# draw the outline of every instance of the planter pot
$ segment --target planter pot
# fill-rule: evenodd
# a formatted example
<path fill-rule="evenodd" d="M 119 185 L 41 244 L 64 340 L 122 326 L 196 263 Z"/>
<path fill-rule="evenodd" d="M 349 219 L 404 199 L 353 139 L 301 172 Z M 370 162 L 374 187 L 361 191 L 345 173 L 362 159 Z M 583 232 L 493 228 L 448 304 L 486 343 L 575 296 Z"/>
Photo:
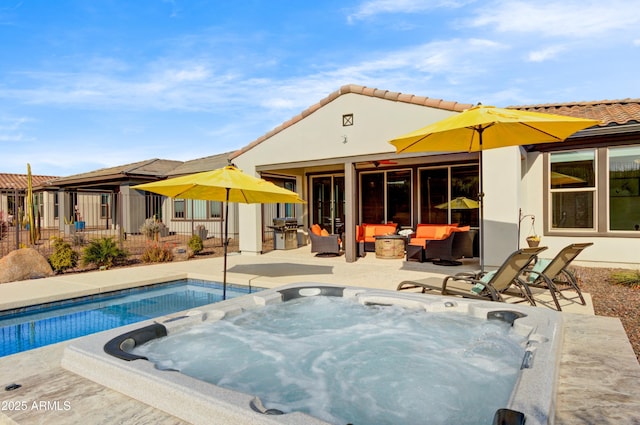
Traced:
<path fill-rule="evenodd" d="M 64 231 L 65 235 L 71 235 L 75 234 L 76 230 L 75 224 L 64 224 Z"/>
<path fill-rule="evenodd" d="M 528 244 L 529 247 L 538 247 L 540 243 L 540 240 L 536 240 L 527 238 L 526 240 Z"/>

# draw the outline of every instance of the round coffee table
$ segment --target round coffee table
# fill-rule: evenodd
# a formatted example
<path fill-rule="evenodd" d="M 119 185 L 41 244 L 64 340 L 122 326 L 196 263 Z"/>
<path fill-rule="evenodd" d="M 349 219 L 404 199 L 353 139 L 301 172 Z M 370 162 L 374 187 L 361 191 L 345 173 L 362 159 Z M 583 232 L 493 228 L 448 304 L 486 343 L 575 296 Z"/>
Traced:
<path fill-rule="evenodd" d="M 375 250 L 376 258 L 389 259 L 393 259 L 404 258 L 405 247 L 406 241 L 406 237 L 394 234 L 392 235 L 387 235 L 375 236 Z"/>

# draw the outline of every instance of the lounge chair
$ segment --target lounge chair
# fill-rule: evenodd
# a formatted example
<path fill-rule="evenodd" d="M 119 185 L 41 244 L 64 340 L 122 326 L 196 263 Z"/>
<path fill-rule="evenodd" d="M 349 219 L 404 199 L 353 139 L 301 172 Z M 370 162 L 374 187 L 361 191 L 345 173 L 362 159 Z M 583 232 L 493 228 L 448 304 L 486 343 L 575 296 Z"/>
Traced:
<path fill-rule="evenodd" d="M 575 289 L 582 305 L 586 304 L 585 300 L 577 283 L 575 276 L 567 268 L 576 257 L 586 248 L 594 244 L 592 243 L 575 243 L 565 247 L 552 259 L 537 259 L 533 265 L 523 271 L 524 280 L 528 286 L 545 288 L 550 291 L 558 311 L 562 311 L 556 294 L 563 296 L 562 291 Z"/>
<path fill-rule="evenodd" d="M 325 236 L 316 234 L 309 228 L 309 235 L 311 243 L 311 253 L 317 253 L 317 256 L 330 255 L 340 255 L 340 240 L 339 235 L 335 235 L 329 234 Z"/>
<path fill-rule="evenodd" d="M 403 281 L 398 285 L 397 290 L 420 288 L 424 294 L 427 290 L 438 290 L 443 295 L 455 295 L 467 298 L 473 298 L 505 302 L 503 295 L 517 296 L 535 306 L 535 302 L 527 285 L 521 278 L 521 272 L 535 261 L 537 254 L 548 248 L 544 247 L 537 247 L 533 248 L 523 248 L 511 254 L 497 270 L 487 273 L 462 273 L 448 276 L 443 279 L 437 278 L 429 278 L 413 281 Z"/>

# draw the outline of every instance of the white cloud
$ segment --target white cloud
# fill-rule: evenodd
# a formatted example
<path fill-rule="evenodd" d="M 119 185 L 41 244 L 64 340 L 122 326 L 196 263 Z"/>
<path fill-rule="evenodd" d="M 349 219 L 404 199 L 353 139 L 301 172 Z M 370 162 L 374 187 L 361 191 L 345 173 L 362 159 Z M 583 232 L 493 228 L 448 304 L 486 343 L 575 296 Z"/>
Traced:
<path fill-rule="evenodd" d="M 440 0 L 436 1 L 432 0 L 370 0 L 359 4 L 355 9 L 355 11 L 348 16 L 348 21 L 351 22 L 358 20 L 366 19 L 380 14 L 399 13 L 407 14 L 423 12 L 429 10 L 442 7 L 448 7 L 457 8 L 474 1 L 456 0 Z"/>
<path fill-rule="evenodd" d="M 529 53 L 527 57 L 528 61 L 533 62 L 543 62 L 556 57 L 566 49 L 561 46 L 550 46 L 545 48 L 536 50 Z"/>
<path fill-rule="evenodd" d="M 591 0 L 575 0 L 559 2 L 554 0 L 526 1 L 498 0 L 477 9 L 477 16 L 467 21 L 471 26 L 480 27 L 486 27 L 501 32 L 525 33 L 534 34 L 538 36 L 566 36 L 578 38 L 590 37 L 598 34 L 635 28 L 640 22 L 640 16 L 638 12 L 638 1 L 612 0 L 604 3 Z"/>
<path fill-rule="evenodd" d="M 0 142 L 23 142 L 31 140 L 24 135 L 24 127 L 28 122 L 33 121 L 29 118 L 23 117 L 14 117 L 7 116 L 3 117 L 0 117 Z"/>

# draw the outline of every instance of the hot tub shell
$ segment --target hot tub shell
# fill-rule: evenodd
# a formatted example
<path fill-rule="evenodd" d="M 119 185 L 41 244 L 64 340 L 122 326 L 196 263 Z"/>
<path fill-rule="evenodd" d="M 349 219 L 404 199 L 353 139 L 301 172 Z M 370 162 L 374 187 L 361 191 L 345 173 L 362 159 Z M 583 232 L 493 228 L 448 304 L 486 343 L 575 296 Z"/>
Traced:
<path fill-rule="evenodd" d="M 194 325 L 237 315 L 246 311 L 304 296 L 341 296 L 365 304 L 393 305 L 430 312 L 459 312 L 482 318 L 499 318 L 513 323 L 513 332 L 526 337 L 527 341 L 521 370 L 508 404 L 500 413 L 506 417 L 501 423 L 515 425 L 526 419 L 526 425 L 552 424 L 554 418 L 557 376 L 562 338 L 562 316 L 551 310 L 526 306 L 438 296 L 313 283 L 299 283 L 268 290 L 201 307 L 197 310 L 187 311 L 119 328 L 78 339 L 66 348 L 62 361 L 63 367 L 86 378 L 194 424 L 210 424 L 214 418 L 217 424 L 300 424 L 319 425 L 328 423 L 300 412 L 275 415 L 263 408 L 258 397 L 216 386 L 171 370 L 160 370 L 144 358 L 130 353 L 130 349 L 151 339 L 174 333 Z"/>

